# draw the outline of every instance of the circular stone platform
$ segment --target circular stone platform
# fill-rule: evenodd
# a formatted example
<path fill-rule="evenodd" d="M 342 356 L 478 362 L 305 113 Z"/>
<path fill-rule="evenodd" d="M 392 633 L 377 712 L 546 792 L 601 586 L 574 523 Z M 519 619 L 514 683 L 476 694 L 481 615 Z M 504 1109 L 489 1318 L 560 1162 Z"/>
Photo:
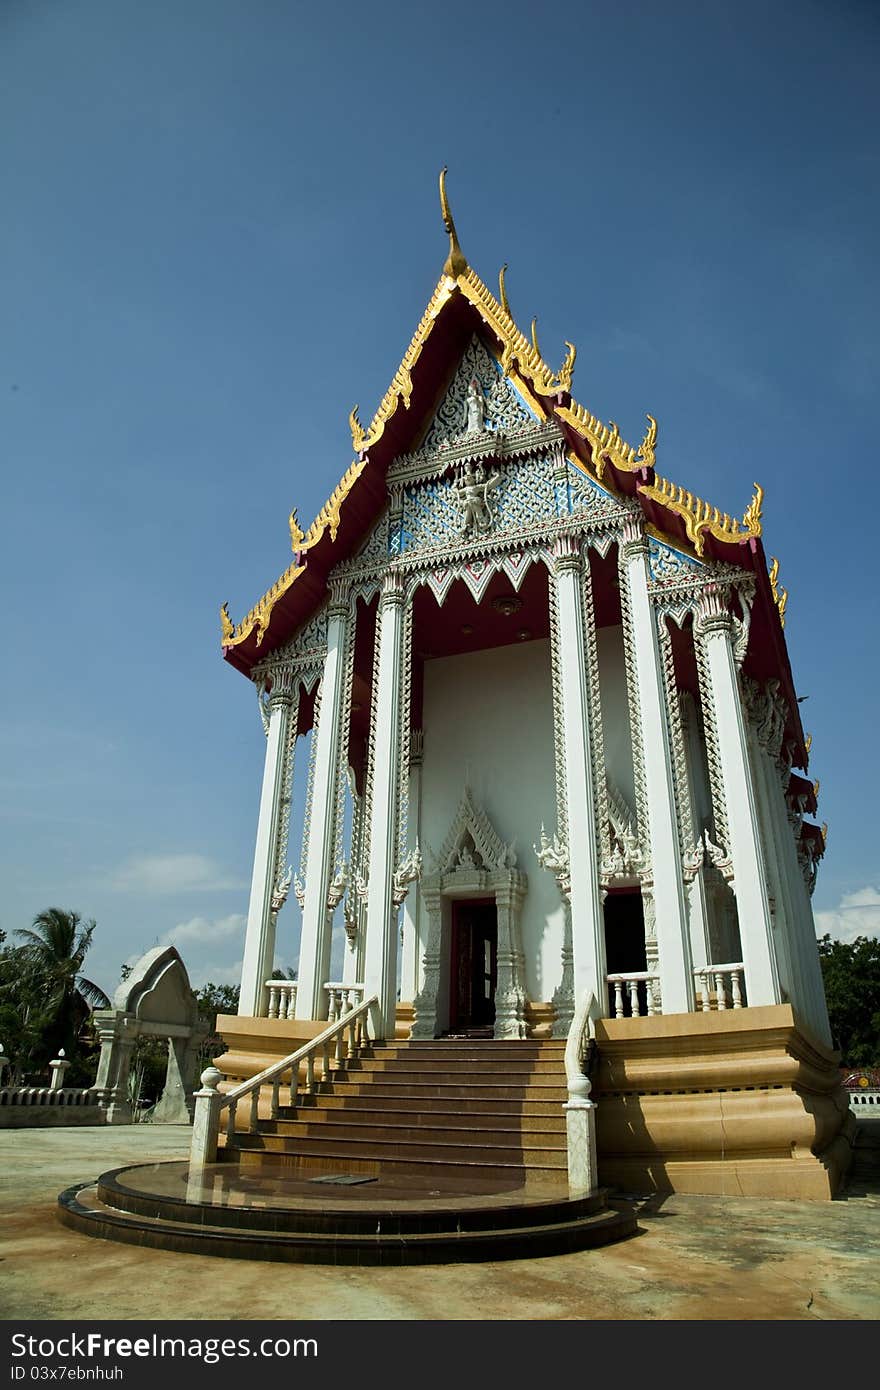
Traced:
<path fill-rule="evenodd" d="M 274 1261 L 363 1265 L 395 1265 L 493 1260 L 561 1254 L 622 1239 L 637 1230 L 633 1209 L 623 1204 L 608 1207 L 605 1192 L 571 1199 L 565 1185 L 546 1184 L 505 1189 L 475 1178 L 366 1178 L 363 1173 L 327 1172 L 292 1179 L 289 1170 L 244 1172 L 231 1162 L 211 1165 L 191 1179 L 187 1161 L 127 1166 L 104 1174 L 95 1182 L 69 1188 L 58 1197 L 58 1217 L 64 1225 L 94 1237 L 183 1252 Z"/>

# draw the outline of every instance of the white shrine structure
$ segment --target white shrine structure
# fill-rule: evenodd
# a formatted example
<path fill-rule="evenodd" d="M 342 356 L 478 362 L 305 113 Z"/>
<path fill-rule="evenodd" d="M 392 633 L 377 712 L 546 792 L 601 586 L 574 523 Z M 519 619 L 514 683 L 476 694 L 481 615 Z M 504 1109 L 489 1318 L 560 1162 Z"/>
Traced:
<path fill-rule="evenodd" d="M 224 658 L 255 684 L 266 742 L 238 1017 L 219 1021 L 229 1050 L 218 1065 L 229 1078 L 248 1077 L 366 997 L 377 996 L 378 1033 L 388 1039 L 487 1038 L 509 1042 L 566 1037 L 580 999 L 593 995 L 600 1181 L 694 1191 L 828 1197 L 847 1164 L 846 1114 L 829 1032 L 810 898 L 826 835 L 811 819 L 817 799 L 783 632 L 786 596 L 763 552 L 760 486 L 738 521 L 658 473 L 655 419 L 636 449 L 572 397 L 573 345 L 555 372 L 511 318 L 502 271 L 497 299 L 463 258 L 440 178 L 450 256 L 409 346 L 371 423 L 350 414 L 355 459 L 307 532 L 290 516 L 293 562 L 240 623 L 222 610 Z M 304 744 L 307 788 L 300 854 L 291 823 L 295 765 Z M 272 979 L 277 931 L 285 931 L 284 959 L 300 950 L 296 982 Z"/>

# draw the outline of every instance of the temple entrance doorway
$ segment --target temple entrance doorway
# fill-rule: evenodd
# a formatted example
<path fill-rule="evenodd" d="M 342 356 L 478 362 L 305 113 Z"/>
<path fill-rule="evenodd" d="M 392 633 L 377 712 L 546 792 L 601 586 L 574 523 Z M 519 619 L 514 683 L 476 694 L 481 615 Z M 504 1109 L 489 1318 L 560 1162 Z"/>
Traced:
<path fill-rule="evenodd" d="M 478 1032 L 491 1037 L 495 1018 L 495 991 L 497 976 L 497 910 L 495 900 L 454 900 L 452 904 L 450 978 L 450 1008 L 449 1033 Z"/>
<path fill-rule="evenodd" d="M 607 973 L 609 977 L 637 974 L 647 970 L 643 903 L 640 888 L 609 891 L 605 901 L 604 910 Z M 638 983 L 638 993 L 641 1012 L 646 1012 L 645 983 Z M 624 1016 L 630 1016 L 632 1009 L 628 988 L 623 989 Z M 611 1018 L 615 1015 L 615 990 L 610 983 L 608 1004 Z"/>

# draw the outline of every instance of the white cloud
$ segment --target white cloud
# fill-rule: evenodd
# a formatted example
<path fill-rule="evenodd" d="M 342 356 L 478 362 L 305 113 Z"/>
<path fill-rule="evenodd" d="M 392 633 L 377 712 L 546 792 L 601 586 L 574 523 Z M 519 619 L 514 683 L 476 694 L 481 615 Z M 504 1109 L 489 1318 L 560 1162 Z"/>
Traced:
<path fill-rule="evenodd" d="M 174 944 L 182 953 L 185 946 L 199 943 L 216 942 L 237 936 L 242 932 L 247 918 L 241 913 L 233 913 L 221 918 L 211 919 L 201 916 L 196 916 L 178 924 L 163 936 L 163 944 Z"/>
<path fill-rule="evenodd" d="M 192 988 L 197 990 L 209 983 L 216 985 L 239 985 L 241 980 L 242 966 L 242 960 L 240 959 L 230 965 L 211 964 L 204 966 L 196 966 L 188 971 Z"/>
<path fill-rule="evenodd" d="M 133 856 L 111 875 L 110 887 L 116 891 L 156 895 L 195 891 L 222 891 L 239 889 L 244 886 L 242 882 L 231 877 L 213 860 L 207 856 L 191 853 Z"/>
<path fill-rule="evenodd" d="M 817 935 L 830 934 L 832 938 L 845 942 L 851 942 L 860 936 L 880 938 L 880 892 L 875 886 L 868 886 L 843 895 L 837 908 L 815 912 L 815 919 Z"/>

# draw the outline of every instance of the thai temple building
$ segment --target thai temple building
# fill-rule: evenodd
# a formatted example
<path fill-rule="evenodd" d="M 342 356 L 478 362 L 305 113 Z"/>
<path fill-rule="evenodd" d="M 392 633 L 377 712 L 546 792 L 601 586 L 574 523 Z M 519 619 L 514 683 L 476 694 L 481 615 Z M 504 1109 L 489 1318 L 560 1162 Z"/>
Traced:
<path fill-rule="evenodd" d="M 450 254 L 383 400 L 367 424 L 351 411 L 353 459 L 307 532 L 290 516 L 292 562 L 240 622 L 222 608 L 223 658 L 254 685 L 266 739 L 238 1016 L 219 1021 L 228 1051 L 217 1063 L 228 1082 L 252 1076 L 366 1000 L 375 998 L 373 1036 L 409 1058 L 399 1086 L 442 1041 L 448 1070 L 494 1055 L 500 1075 L 520 1057 L 560 1061 L 579 1009 L 589 1011 L 600 1182 L 627 1189 L 830 1197 L 847 1164 L 847 1104 L 838 1087 L 810 900 L 825 841 L 784 631 L 786 596 L 762 538 L 762 487 L 743 479 L 743 518 L 730 517 L 658 471 L 658 427 L 651 415 L 635 447 L 574 398 L 574 345 L 555 370 L 511 316 L 503 272 L 495 295 L 465 260 L 440 179 Z M 304 823 L 293 817 L 295 775 L 306 782 Z M 272 978 L 277 963 L 298 957 L 296 981 Z"/>

